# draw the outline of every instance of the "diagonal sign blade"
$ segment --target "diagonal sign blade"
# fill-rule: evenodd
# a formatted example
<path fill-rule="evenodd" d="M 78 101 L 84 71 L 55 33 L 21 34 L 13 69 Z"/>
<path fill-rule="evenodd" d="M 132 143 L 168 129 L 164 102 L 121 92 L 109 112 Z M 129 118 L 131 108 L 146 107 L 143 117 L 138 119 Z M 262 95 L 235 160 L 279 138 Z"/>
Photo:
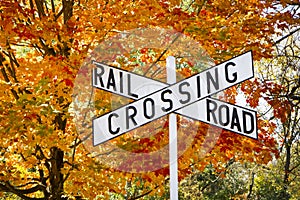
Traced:
<path fill-rule="evenodd" d="M 256 115 L 255 111 L 244 108 L 225 102 L 209 97 L 203 99 L 174 112 L 186 117 L 220 127 L 227 130 L 231 131 L 253 138 L 257 139 L 256 119 Z M 119 95 L 127 97 L 132 99 L 137 100 L 149 94 L 167 87 L 169 84 L 158 81 L 133 73 L 101 63 L 93 62 L 97 67 L 93 70 L 93 86 L 113 93 Z M 109 83 L 108 87 L 105 87 L 105 83 Z M 121 76 L 123 80 L 119 80 Z"/>
<path fill-rule="evenodd" d="M 252 55 L 250 51 L 211 68 L 170 86 L 166 84 L 122 70 L 98 63 L 93 72 L 93 86 L 102 89 L 138 100 L 93 120 L 94 145 L 97 145 L 127 132 L 161 117 L 175 111 L 182 115 L 227 129 L 253 138 L 257 138 L 256 127 L 256 113 L 253 111 L 236 106 L 207 97 L 213 94 L 253 77 L 253 72 Z M 247 121 L 250 121 L 250 126 L 247 125 Z M 148 94 L 141 92 L 145 90 Z"/>

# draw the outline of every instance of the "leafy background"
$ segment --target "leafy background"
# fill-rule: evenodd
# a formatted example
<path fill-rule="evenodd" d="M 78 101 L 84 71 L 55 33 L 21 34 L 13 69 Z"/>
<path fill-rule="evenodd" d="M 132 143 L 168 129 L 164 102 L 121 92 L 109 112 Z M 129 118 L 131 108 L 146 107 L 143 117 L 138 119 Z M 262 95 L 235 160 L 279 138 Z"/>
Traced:
<path fill-rule="evenodd" d="M 73 121 L 74 117 L 70 111 L 75 77 L 85 59 L 99 44 L 115 34 L 131 29 L 147 27 L 159 27 L 174 30 L 185 34 L 197 41 L 201 45 L 216 64 L 249 50 L 253 51 L 255 62 L 256 78 L 225 91 L 228 102 L 237 103 L 237 95 L 243 95 L 247 105 L 258 110 L 259 139 L 255 141 L 224 130 L 213 149 L 203 157 L 199 149 L 203 142 L 206 124 L 196 124 L 182 133 L 188 135 L 189 131 L 197 131 L 194 143 L 179 159 L 180 197 L 186 199 L 299 199 L 299 91 L 300 84 L 299 71 L 299 9 L 300 5 L 298 0 L 243 1 L 233 0 L 168 0 L 142 0 L 109 0 L 103 1 L 89 0 L 3 0 L 0 3 L 0 117 L 0 132 L 1 136 L 0 153 L 0 192 L 3 199 L 117 199 L 168 199 L 168 166 L 156 171 L 144 173 L 128 173 L 119 171 L 99 163 L 91 153 L 84 148 Z M 156 144 L 148 144 L 154 141 L 113 141 L 120 145 L 130 145 L 129 150 L 146 151 L 148 145 L 158 147 L 168 140 L 163 131 L 155 135 L 162 141 Z M 137 56 L 141 62 L 149 63 L 157 60 L 161 54 L 141 49 Z M 109 94 L 99 94 L 99 103 L 110 100 Z M 188 76 L 194 73 L 192 68 L 180 69 Z"/>

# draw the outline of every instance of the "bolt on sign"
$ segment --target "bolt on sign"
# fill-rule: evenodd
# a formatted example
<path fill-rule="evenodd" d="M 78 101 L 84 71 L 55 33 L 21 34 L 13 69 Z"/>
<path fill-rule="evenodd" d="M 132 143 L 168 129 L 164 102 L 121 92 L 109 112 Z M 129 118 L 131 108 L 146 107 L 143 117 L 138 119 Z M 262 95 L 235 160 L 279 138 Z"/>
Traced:
<path fill-rule="evenodd" d="M 127 71 L 94 61 L 92 62 L 95 66 L 92 72 L 92 83 L 93 87 L 133 99 L 135 101 L 99 117 L 93 120 L 93 140 L 94 146 L 98 145 L 119 136 L 171 113 L 175 113 L 189 118 L 207 123 L 251 138 L 257 139 L 257 135 L 256 112 L 245 108 L 215 99 L 210 96 L 244 81 L 254 77 L 253 63 L 252 58 L 252 52 L 250 51 L 189 77 L 171 85 Z"/>

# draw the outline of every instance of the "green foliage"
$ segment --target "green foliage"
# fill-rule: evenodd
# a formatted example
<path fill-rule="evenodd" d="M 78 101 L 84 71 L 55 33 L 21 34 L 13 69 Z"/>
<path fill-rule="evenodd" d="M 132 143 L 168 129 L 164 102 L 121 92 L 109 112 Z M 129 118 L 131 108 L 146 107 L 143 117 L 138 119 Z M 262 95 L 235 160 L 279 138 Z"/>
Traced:
<path fill-rule="evenodd" d="M 217 172 L 212 165 L 208 165 L 203 172 L 197 172 L 188 178 L 181 182 L 180 189 L 180 199 L 204 199 L 211 200 L 209 199 L 219 200 L 230 199 L 241 196 L 247 193 L 249 185 L 249 167 L 239 163 L 229 163 L 227 168 L 225 172 Z"/>
<path fill-rule="evenodd" d="M 2 197 L 0 197 L 0 200 L 23 200 L 21 198 L 16 195 L 15 195 L 11 193 L 4 193 Z"/>
<path fill-rule="evenodd" d="M 259 199 L 263 200 L 267 200 L 271 199 L 276 200 L 285 200 L 290 199 L 286 196 L 290 196 L 286 190 L 284 188 L 284 184 L 282 178 L 277 174 L 275 174 L 271 172 L 264 172 L 266 173 L 261 173 L 259 177 L 255 179 L 255 185 L 256 189 L 255 194 L 254 196 Z"/>
<path fill-rule="evenodd" d="M 165 187 L 165 191 L 159 194 L 151 189 L 150 187 L 146 185 L 146 181 L 139 177 L 138 177 L 131 181 L 127 181 L 125 188 L 124 187 L 125 193 L 123 194 L 112 192 L 111 191 L 109 200 L 121 200 L 134 199 L 153 200 L 165 200 L 169 199 L 169 189 L 168 184 L 165 185 L 166 189 Z M 152 196 L 148 194 L 153 193 Z"/>

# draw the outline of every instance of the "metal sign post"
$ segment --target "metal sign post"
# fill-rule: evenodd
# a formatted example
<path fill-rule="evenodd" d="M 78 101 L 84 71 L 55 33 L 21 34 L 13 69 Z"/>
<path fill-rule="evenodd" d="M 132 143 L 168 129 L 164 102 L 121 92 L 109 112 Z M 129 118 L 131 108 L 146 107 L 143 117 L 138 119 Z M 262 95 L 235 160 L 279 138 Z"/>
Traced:
<path fill-rule="evenodd" d="M 169 116 L 169 159 L 170 165 L 169 163 L 170 173 L 170 199 L 173 200 L 178 200 L 178 171 L 177 150 L 177 121 L 176 114 L 172 113 Z M 172 84 L 176 83 L 176 61 L 174 57 L 170 56 L 166 59 L 167 78 L 167 82 L 168 84 Z"/>

